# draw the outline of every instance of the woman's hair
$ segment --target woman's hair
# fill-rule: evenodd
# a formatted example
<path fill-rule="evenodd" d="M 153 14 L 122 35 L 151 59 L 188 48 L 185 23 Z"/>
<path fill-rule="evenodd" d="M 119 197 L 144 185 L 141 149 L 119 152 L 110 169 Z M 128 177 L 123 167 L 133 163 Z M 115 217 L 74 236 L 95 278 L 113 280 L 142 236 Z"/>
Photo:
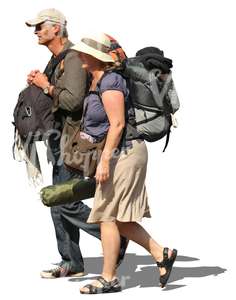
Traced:
<path fill-rule="evenodd" d="M 122 69 L 122 63 L 118 61 L 114 62 L 102 62 L 102 63 L 104 67 L 104 71 L 120 70 Z"/>

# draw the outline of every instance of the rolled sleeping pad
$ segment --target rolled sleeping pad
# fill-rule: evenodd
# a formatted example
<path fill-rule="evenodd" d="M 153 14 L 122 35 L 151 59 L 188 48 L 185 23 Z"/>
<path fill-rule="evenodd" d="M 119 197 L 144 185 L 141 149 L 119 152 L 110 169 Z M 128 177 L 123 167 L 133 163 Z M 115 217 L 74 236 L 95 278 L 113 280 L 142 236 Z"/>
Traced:
<path fill-rule="evenodd" d="M 56 185 L 52 185 L 45 187 L 40 190 L 40 196 L 42 203 L 46 206 L 50 207 L 65 204 L 71 203 L 79 200 L 83 200 L 94 197 L 95 192 L 96 188 L 96 182 L 95 178 L 91 178 L 81 179 L 75 178 Z"/>

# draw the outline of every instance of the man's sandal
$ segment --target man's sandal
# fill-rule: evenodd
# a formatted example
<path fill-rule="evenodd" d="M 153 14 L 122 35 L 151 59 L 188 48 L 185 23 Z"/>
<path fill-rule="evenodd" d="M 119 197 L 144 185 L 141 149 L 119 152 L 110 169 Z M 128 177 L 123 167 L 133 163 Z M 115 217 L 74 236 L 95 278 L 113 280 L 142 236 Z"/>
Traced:
<path fill-rule="evenodd" d="M 158 267 L 161 268 L 165 268 L 166 272 L 165 274 L 160 276 L 160 284 L 163 289 L 165 286 L 166 285 L 171 273 L 173 265 L 176 259 L 177 255 L 177 250 L 175 249 L 172 250 L 172 253 L 170 257 L 168 257 L 168 254 L 169 248 L 164 248 L 163 253 L 163 260 L 160 262 L 156 262 Z"/>
<path fill-rule="evenodd" d="M 97 287 L 91 284 L 88 284 L 83 287 L 88 289 L 88 291 L 80 291 L 81 294 L 94 294 L 107 293 L 111 293 L 120 292 L 121 290 L 121 286 L 117 278 L 109 282 L 105 280 L 102 276 L 100 276 L 96 279 L 102 284 L 102 287 Z"/>

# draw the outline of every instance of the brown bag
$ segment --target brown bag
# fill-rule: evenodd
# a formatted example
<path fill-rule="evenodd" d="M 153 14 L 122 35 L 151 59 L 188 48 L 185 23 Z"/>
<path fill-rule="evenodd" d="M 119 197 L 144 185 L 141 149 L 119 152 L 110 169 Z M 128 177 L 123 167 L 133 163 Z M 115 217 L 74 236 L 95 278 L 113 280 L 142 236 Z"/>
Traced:
<path fill-rule="evenodd" d="M 84 177 L 92 177 L 95 175 L 97 166 L 100 160 L 103 149 L 105 145 L 106 139 L 106 135 L 99 143 L 93 143 L 86 139 L 80 137 L 80 131 L 83 131 L 84 123 L 84 118 L 86 114 L 88 106 L 88 102 L 84 102 L 83 112 L 79 127 L 73 127 L 73 130 L 69 130 L 72 135 L 69 134 L 68 138 L 64 140 L 65 143 L 63 149 L 64 149 L 63 154 L 63 158 L 65 166 L 70 169 L 74 171 L 78 171 L 83 172 Z M 101 101 L 101 96 L 99 96 Z"/>
<path fill-rule="evenodd" d="M 67 141 L 64 147 L 63 155 L 64 161 L 65 166 L 70 169 L 74 171 L 82 171 L 85 177 L 93 177 L 96 172 L 97 165 L 100 159 L 106 141 L 106 137 L 98 143 L 92 143 L 86 139 L 81 138 L 80 133 L 80 128 L 77 128 L 73 135 Z"/>

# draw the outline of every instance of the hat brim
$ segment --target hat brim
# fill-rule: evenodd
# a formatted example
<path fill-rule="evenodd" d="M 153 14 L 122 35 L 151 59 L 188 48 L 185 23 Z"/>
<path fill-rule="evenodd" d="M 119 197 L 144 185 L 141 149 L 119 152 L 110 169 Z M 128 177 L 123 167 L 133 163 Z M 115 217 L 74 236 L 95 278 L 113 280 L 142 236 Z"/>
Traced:
<path fill-rule="evenodd" d="M 76 50 L 76 51 L 85 53 L 90 55 L 96 58 L 101 61 L 106 62 L 115 62 L 113 58 L 108 54 L 104 53 L 101 51 L 97 50 L 92 47 L 89 46 L 82 42 L 79 42 L 79 43 L 72 47 L 71 48 L 72 50 Z"/>
<path fill-rule="evenodd" d="M 36 19 L 29 20 L 25 22 L 26 25 L 30 27 L 33 26 L 35 26 L 44 22 L 47 21 L 47 18 L 34 18 Z"/>

